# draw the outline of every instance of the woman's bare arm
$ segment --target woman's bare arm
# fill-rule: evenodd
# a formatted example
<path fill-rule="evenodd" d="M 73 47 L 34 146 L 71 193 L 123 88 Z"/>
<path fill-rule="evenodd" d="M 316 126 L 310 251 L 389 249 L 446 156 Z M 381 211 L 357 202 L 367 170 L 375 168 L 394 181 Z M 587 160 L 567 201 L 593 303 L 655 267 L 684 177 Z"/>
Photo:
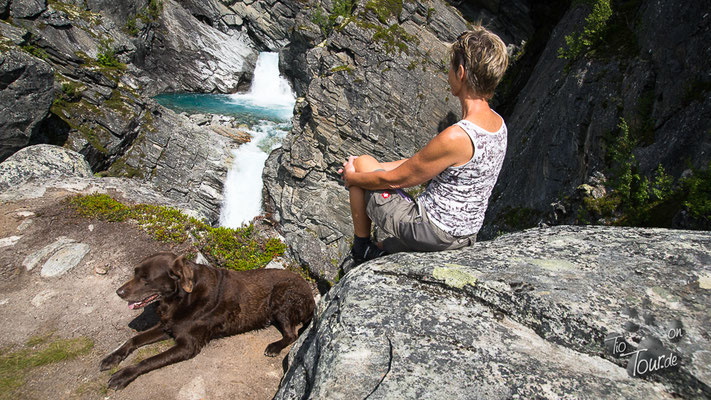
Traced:
<path fill-rule="evenodd" d="M 383 168 L 387 171 L 390 171 L 397 168 L 405 162 L 409 160 L 409 158 L 405 158 L 400 160 L 388 162 L 384 162 L 380 163 Z"/>
<path fill-rule="evenodd" d="M 343 175 L 347 186 L 355 185 L 364 189 L 373 190 L 402 188 L 415 186 L 431 179 L 449 166 L 463 163 L 471 158 L 473 149 L 471 141 L 466 133 L 458 127 L 453 126 L 446 129 L 430 141 L 425 147 L 410 158 L 389 163 L 382 163 L 393 165 L 397 163 L 396 167 L 390 170 L 367 172 L 356 172 L 351 158 L 344 166 Z"/>

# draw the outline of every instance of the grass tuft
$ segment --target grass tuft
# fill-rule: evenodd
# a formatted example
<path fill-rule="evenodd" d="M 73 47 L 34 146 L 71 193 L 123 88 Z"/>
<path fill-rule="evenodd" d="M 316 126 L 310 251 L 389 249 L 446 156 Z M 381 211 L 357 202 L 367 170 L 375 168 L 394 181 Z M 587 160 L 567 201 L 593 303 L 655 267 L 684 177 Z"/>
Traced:
<path fill-rule="evenodd" d="M 133 205 L 125 205 L 105 194 L 94 194 L 75 196 L 69 200 L 69 205 L 79 216 L 113 222 L 136 221 L 140 227 L 158 241 L 169 243 L 181 244 L 190 241 L 191 252 L 200 252 L 214 264 L 224 268 L 235 270 L 246 270 L 260 268 L 266 265 L 274 258 L 283 255 L 286 250 L 286 245 L 278 239 L 264 237 L 258 234 L 252 224 L 236 229 L 221 227 L 213 227 L 174 208 L 170 207 L 143 204 Z"/>
<path fill-rule="evenodd" d="M 91 339 L 83 337 L 72 339 L 60 339 L 52 341 L 51 336 L 32 337 L 21 349 L 14 351 L 0 350 L 0 400 L 17 398 L 15 391 L 23 386 L 31 370 L 46 365 L 67 361 L 88 353 L 95 346 Z"/>

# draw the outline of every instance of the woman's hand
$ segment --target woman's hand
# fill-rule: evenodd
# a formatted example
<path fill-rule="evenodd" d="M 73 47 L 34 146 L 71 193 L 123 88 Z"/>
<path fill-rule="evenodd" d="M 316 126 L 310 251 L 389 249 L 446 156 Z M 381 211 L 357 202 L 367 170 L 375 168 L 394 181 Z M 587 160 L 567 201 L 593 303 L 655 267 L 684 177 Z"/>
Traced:
<path fill-rule="evenodd" d="M 339 169 L 337 173 L 341 174 L 344 181 L 344 186 L 348 189 L 350 185 L 348 181 L 349 175 L 356 172 L 355 168 L 353 164 L 357 157 L 353 156 L 349 156 L 349 157 L 343 164 L 343 168 Z"/>

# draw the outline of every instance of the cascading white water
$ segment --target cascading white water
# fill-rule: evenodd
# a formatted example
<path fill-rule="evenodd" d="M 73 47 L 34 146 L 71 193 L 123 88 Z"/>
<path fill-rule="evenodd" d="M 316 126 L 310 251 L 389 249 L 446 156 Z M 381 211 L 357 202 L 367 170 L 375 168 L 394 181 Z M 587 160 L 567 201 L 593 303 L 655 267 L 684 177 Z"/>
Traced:
<path fill-rule="evenodd" d="M 285 110 L 288 114 L 284 114 L 284 119 L 290 119 L 295 101 L 295 96 L 288 81 L 280 76 L 278 64 L 279 60 L 278 53 L 262 52 L 259 56 L 256 64 L 252 83 L 249 92 L 245 94 L 236 94 L 231 96 L 236 103 L 252 105 L 258 107 L 270 109 Z"/>
<path fill-rule="evenodd" d="M 277 53 L 260 53 L 255 69 L 252 84 L 249 93 L 232 95 L 231 99 L 235 104 L 278 111 L 279 121 L 261 120 L 247 131 L 252 135 L 252 140 L 233 151 L 234 161 L 228 173 L 224 186 L 224 200 L 220 216 L 220 225 L 231 228 L 236 228 L 248 223 L 262 212 L 261 200 L 263 183 L 261 176 L 269 152 L 280 145 L 281 140 L 288 131 L 295 101 L 295 96 L 287 80 L 279 75 Z"/>

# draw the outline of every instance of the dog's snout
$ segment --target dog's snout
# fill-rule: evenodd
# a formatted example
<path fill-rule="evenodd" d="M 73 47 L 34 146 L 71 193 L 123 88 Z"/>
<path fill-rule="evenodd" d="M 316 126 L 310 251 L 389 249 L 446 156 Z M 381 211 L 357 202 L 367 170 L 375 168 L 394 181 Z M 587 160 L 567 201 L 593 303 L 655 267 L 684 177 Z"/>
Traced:
<path fill-rule="evenodd" d="M 126 288 L 127 284 L 125 284 L 116 290 L 116 294 L 121 298 L 125 298 L 126 294 Z"/>

